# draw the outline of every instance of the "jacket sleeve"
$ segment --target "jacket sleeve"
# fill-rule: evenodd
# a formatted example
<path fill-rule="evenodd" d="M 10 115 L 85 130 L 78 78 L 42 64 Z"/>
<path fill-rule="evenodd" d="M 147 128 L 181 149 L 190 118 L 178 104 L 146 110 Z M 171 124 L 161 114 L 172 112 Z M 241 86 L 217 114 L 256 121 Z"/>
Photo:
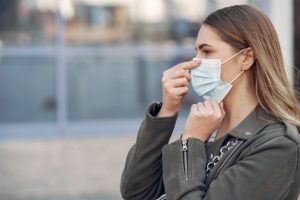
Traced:
<path fill-rule="evenodd" d="M 298 158 L 297 148 L 296 144 L 284 136 L 280 136 L 260 145 L 254 146 L 248 155 L 234 165 L 223 172 L 210 184 L 208 189 L 204 183 L 206 176 L 205 172 L 206 158 L 206 152 L 204 143 L 196 139 L 189 139 L 187 152 L 188 164 L 187 168 L 183 163 L 184 158 L 181 150 L 182 146 L 179 140 L 164 147 L 163 152 L 163 177 L 167 199 L 178 200 L 216 200 L 220 199 L 225 200 L 254 200 L 277 200 L 286 199 L 293 182 L 293 178 L 297 166 Z M 184 176 L 186 168 L 188 171 L 188 181 Z"/>
<path fill-rule="evenodd" d="M 154 103 L 149 106 L 146 117 L 140 126 L 136 142 L 130 150 L 127 156 L 125 167 L 122 174 L 121 183 L 121 193 L 124 199 L 139 200 L 150 200 L 158 198 L 162 194 L 164 193 L 164 188 L 162 178 L 162 147 L 168 143 L 175 126 L 177 115 L 172 117 L 155 117 L 160 110 L 161 104 L 157 103 Z"/>

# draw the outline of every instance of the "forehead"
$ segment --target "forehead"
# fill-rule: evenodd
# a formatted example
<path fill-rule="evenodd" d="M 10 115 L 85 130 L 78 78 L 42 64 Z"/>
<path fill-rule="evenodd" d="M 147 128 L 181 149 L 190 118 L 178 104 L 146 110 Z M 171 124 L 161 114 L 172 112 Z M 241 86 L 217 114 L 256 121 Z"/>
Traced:
<path fill-rule="evenodd" d="M 208 44 L 212 46 L 219 46 L 223 43 L 224 43 L 217 33 L 215 32 L 213 28 L 207 25 L 202 25 L 198 33 L 198 38 L 197 36 L 196 44 L 197 46 L 200 45 L 204 43 Z"/>

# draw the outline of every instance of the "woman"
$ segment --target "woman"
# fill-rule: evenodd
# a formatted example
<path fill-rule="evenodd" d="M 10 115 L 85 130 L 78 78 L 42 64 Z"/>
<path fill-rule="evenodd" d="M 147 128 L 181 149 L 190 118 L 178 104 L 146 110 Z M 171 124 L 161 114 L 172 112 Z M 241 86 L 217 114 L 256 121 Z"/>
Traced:
<path fill-rule="evenodd" d="M 182 63 L 167 70 L 163 74 L 162 83 L 163 103 L 153 103 L 149 108 L 145 119 L 140 127 L 136 143 L 131 149 L 127 157 L 126 163 L 121 182 L 121 193 L 125 199 L 149 200 L 158 198 L 172 200 L 183 199 L 242 200 L 270 200 L 282 199 L 297 200 L 300 189 L 300 138 L 298 130 L 300 126 L 300 111 L 286 74 L 282 55 L 278 39 L 274 28 L 269 19 L 261 12 L 255 8 L 247 5 L 239 5 L 218 10 L 207 17 L 200 28 L 196 44 L 197 55 L 193 61 Z M 188 86 L 191 80 L 194 90 L 202 97 L 204 101 L 192 105 L 183 132 L 182 138 L 168 145 L 180 107 L 182 99 L 188 92 Z"/>

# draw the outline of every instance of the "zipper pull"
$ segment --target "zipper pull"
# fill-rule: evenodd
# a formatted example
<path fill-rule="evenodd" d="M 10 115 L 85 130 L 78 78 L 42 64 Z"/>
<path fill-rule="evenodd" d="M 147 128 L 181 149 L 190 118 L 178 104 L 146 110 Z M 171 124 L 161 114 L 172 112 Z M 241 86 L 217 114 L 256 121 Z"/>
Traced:
<path fill-rule="evenodd" d="M 188 150 L 187 141 L 183 140 L 182 141 L 182 151 L 187 151 Z"/>

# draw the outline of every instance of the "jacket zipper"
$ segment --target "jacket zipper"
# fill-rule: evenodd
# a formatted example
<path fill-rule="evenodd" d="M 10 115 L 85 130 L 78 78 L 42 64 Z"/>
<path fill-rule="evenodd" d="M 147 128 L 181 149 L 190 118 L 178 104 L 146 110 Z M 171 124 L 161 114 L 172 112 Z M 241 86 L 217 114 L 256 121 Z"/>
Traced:
<path fill-rule="evenodd" d="M 187 181 L 189 180 L 188 175 L 188 150 L 187 141 L 182 140 L 182 148 L 183 164 L 183 169 L 186 182 Z"/>

